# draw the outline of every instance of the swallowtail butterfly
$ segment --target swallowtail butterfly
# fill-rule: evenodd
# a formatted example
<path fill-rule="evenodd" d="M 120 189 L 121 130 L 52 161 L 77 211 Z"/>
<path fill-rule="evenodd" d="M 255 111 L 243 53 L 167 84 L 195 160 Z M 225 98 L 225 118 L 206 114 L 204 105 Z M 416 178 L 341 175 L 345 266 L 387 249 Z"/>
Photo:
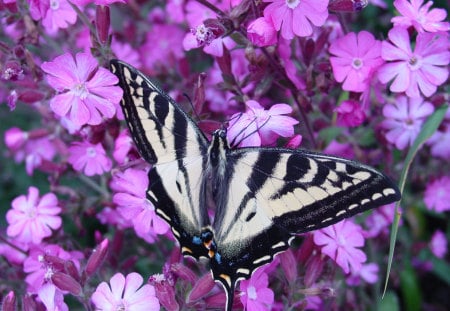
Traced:
<path fill-rule="evenodd" d="M 400 191 L 386 176 L 370 167 L 350 160 L 308 151 L 277 148 L 246 148 L 230 149 L 224 129 L 215 131 L 210 142 L 190 117 L 167 95 L 140 71 L 123 62 L 113 59 L 110 64 L 111 70 L 119 79 L 119 84 L 124 92 L 121 104 L 129 129 L 141 155 L 151 166 L 147 198 L 154 204 L 157 214 L 170 225 L 184 255 L 196 258 L 205 257 L 210 260 L 210 267 L 214 280 L 221 283 L 227 295 L 227 310 L 231 310 L 236 283 L 241 279 L 248 279 L 257 268 L 272 261 L 276 254 L 286 250 L 295 235 L 328 226 L 353 215 L 400 199 Z M 209 207 L 216 212 L 212 222 L 208 215 Z"/>

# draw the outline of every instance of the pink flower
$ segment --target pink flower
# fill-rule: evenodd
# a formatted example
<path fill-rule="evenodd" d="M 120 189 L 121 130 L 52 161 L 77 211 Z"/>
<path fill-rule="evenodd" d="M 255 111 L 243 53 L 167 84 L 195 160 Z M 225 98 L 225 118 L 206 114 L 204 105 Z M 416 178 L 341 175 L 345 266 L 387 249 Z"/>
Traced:
<path fill-rule="evenodd" d="M 33 186 L 28 189 L 28 196 L 23 195 L 16 198 L 11 202 L 12 208 L 6 213 L 6 219 L 8 223 L 7 235 L 15 239 L 20 242 L 37 244 L 41 243 L 44 238 L 49 237 L 52 233 L 51 229 L 56 230 L 60 228 L 62 221 L 59 215 L 61 211 L 56 197 L 52 192 L 39 197 L 39 190 Z"/>
<path fill-rule="evenodd" d="M 127 163 L 129 159 L 128 157 L 128 153 L 132 150 L 133 144 L 132 138 L 129 135 L 127 130 L 123 130 L 116 139 L 115 141 L 113 155 L 114 160 L 118 163 L 121 164 Z"/>
<path fill-rule="evenodd" d="M 387 118 L 380 124 L 383 128 L 387 129 L 386 138 L 390 143 L 395 144 L 396 147 L 401 150 L 412 144 L 421 130 L 423 122 L 425 121 L 426 117 L 433 113 L 435 107 L 430 103 L 425 101 L 421 98 L 409 98 L 405 96 L 399 96 L 394 104 L 386 104 L 383 109 L 383 115 Z"/>
<path fill-rule="evenodd" d="M 382 58 L 388 62 L 379 69 L 378 76 L 380 81 L 385 84 L 391 81 L 390 90 L 393 92 L 405 92 L 410 97 L 419 97 L 421 92 L 427 97 L 435 93 L 438 86 L 444 83 L 448 77 L 448 66 L 450 59 L 450 54 L 448 47 L 447 35 L 443 33 L 418 33 L 414 51 L 411 50 L 410 38 L 407 30 L 400 27 L 395 27 L 389 31 L 388 35 L 390 42 L 386 41 L 382 41 Z"/>
<path fill-rule="evenodd" d="M 353 147 L 350 143 L 340 143 L 336 140 L 332 140 L 329 144 L 323 151 L 324 153 L 338 156 L 343 157 L 348 159 L 352 159 L 355 158 L 355 153 Z"/>
<path fill-rule="evenodd" d="M 362 31 L 357 34 L 352 32 L 332 42 L 330 46 L 329 50 L 332 55 L 330 59 L 335 79 L 339 82 L 344 82 L 342 88 L 347 91 L 362 92 L 369 87 L 374 72 L 384 62 L 381 58 L 381 42 L 375 39 L 373 35 L 366 31 Z"/>
<path fill-rule="evenodd" d="M 232 145 L 236 144 L 241 147 L 250 146 L 257 146 L 273 144 L 279 136 L 286 137 L 290 137 L 294 135 L 294 130 L 293 126 L 299 121 L 287 116 L 282 116 L 292 112 L 292 108 L 286 104 L 276 104 L 271 106 L 269 110 L 265 110 L 259 103 L 253 100 L 250 100 L 245 103 L 248 110 L 244 113 L 238 113 L 232 116 L 227 132 L 227 136 Z"/>
<path fill-rule="evenodd" d="M 51 282 L 52 275 L 56 272 L 60 272 L 64 267 L 64 261 L 71 261 L 78 270 L 79 268 L 79 259 L 83 258 L 82 253 L 74 251 L 75 252 L 68 252 L 57 245 L 47 245 L 43 246 L 36 246 L 30 249 L 29 255 L 24 262 L 23 271 L 28 274 L 25 279 L 25 281 L 28 285 L 27 290 L 32 293 L 38 293 L 43 285 Z M 46 260 L 46 256 L 50 256 L 58 258 L 63 262 L 56 266 L 53 261 Z"/>
<path fill-rule="evenodd" d="M 100 175 L 111 170 L 112 165 L 112 161 L 106 156 L 106 153 L 101 143 L 95 145 L 85 141 L 83 142 L 74 142 L 69 149 L 69 156 L 68 161 L 73 167 L 77 171 L 83 171 L 85 175 L 90 176 L 96 175 L 96 174 Z"/>
<path fill-rule="evenodd" d="M 362 108 L 360 103 L 354 100 L 344 100 L 338 107 L 334 109 L 337 113 L 337 125 L 341 126 L 350 127 L 354 127 L 358 126 L 362 124 L 366 118 L 364 110 Z"/>
<path fill-rule="evenodd" d="M 79 53 L 75 56 L 75 60 L 71 54 L 67 53 L 56 57 L 52 62 L 44 62 L 41 66 L 42 70 L 48 74 L 47 79 L 48 83 L 60 93 L 51 99 L 50 104 L 51 109 L 59 116 L 68 116 L 73 123 L 77 126 L 81 126 L 85 124 L 95 125 L 99 124 L 103 121 L 103 117 L 110 118 L 114 116 L 118 104 L 122 97 L 122 91 L 120 87 L 114 85 L 118 83 L 118 78 L 113 74 L 104 68 L 99 68 L 96 60 L 92 55 L 85 53 Z"/>
<path fill-rule="evenodd" d="M 352 273 L 347 277 L 346 282 L 349 285 L 356 286 L 360 285 L 361 281 L 361 279 L 370 284 L 373 284 L 377 282 L 378 278 L 379 266 L 375 263 L 369 263 L 367 264 L 363 264 L 360 270 L 356 272 L 352 271 Z"/>
<path fill-rule="evenodd" d="M 240 285 L 241 295 L 240 299 L 246 310 L 251 311 L 267 310 L 271 310 L 271 306 L 274 302 L 274 294 L 272 290 L 268 286 L 268 276 L 264 268 L 260 268 L 253 274 L 249 280 L 245 280 L 241 281 Z"/>
<path fill-rule="evenodd" d="M 363 262 L 365 262 L 367 258 L 364 252 L 356 248 L 364 246 L 364 238 L 362 234 L 362 228 L 358 225 L 354 224 L 351 220 L 344 220 L 335 224 L 322 229 L 318 230 L 313 233 L 315 244 L 322 247 L 321 252 L 334 260 L 343 270 L 346 274 L 352 271 L 356 272 L 360 270 Z"/>
<path fill-rule="evenodd" d="M 443 159 L 450 159 L 450 122 L 446 121 L 441 124 L 436 132 L 428 139 L 427 144 L 431 146 L 431 154 L 435 157 L 439 157 Z"/>
<path fill-rule="evenodd" d="M 75 23 L 77 18 L 77 14 L 66 0 L 30 0 L 30 13 L 31 17 L 35 20 L 42 20 L 42 24 L 46 29 L 50 33 L 55 33 L 58 29 L 63 28 L 67 28 L 71 25 Z"/>
<path fill-rule="evenodd" d="M 396 26 L 408 27 L 412 26 L 419 32 L 444 32 L 450 30 L 450 24 L 447 22 L 443 22 L 447 15 L 446 11 L 443 9 L 435 8 L 430 10 L 430 7 L 434 4 L 432 0 L 423 5 L 424 0 L 410 0 L 409 2 L 406 0 L 395 0 L 394 5 L 400 14 L 400 16 L 396 16 L 391 19 L 391 22 Z"/>
<path fill-rule="evenodd" d="M 365 220 L 365 226 L 367 229 L 365 232 L 365 237 L 375 237 L 381 234 L 388 236 L 390 227 L 393 221 L 395 214 L 395 202 L 390 204 L 381 206 L 373 211 Z"/>
<path fill-rule="evenodd" d="M 450 210 L 450 176 L 445 176 L 428 183 L 424 195 L 424 200 L 426 207 L 430 210 L 434 210 L 437 212 L 444 212 Z"/>
<path fill-rule="evenodd" d="M 146 42 L 142 46 L 140 50 L 144 64 L 145 67 L 152 70 L 156 70 L 160 67 L 167 68 L 174 66 L 176 62 L 184 56 L 184 53 L 182 45 L 184 35 L 184 31 L 179 27 L 175 25 L 154 24 L 152 30 L 147 32 Z M 148 57 L 149 51 L 157 51 L 157 53 L 153 53 L 151 57 Z"/>
<path fill-rule="evenodd" d="M 117 206 L 118 212 L 127 220 L 133 223 L 134 228 L 139 237 L 145 238 L 149 242 L 153 242 L 155 234 L 164 234 L 170 229 L 165 221 L 156 215 L 155 209 L 151 202 L 146 198 L 146 194 L 148 186 L 148 177 L 146 171 L 130 168 L 122 172 L 115 174 L 111 182 L 111 187 L 114 191 L 113 201 Z"/>
<path fill-rule="evenodd" d="M 93 294 L 91 300 L 96 307 L 96 310 L 116 310 L 141 311 L 159 310 L 160 306 L 159 302 L 155 295 L 155 290 L 153 286 L 148 284 L 143 285 L 143 277 L 137 273 L 133 272 L 124 277 L 125 276 L 120 273 L 115 274 L 110 280 L 109 284 L 102 282 Z"/>
<path fill-rule="evenodd" d="M 264 2 L 271 2 L 264 10 L 264 16 L 266 19 L 271 21 L 277 31 L 281 30 L 281 36 L 288 40 L 292 39 L 294 35 L 304 37 L 309 36 L 313 33 L 313 29 L 312 25 L 318 26 L 322 26 L 325 22 L 328 16 L 328 4 L 329 0 L 295 0 L 291 1 L 281 0 L 264 0 Z"/>
<path fill-rule="evenodd" d="M 443 259 L 447 253 L 447 240 L 445 235 L 442 231 L 438 230 L 436 230 L 433 235 L 429 244 L 429 246 L 433 254 L 437 257 Z"/>
<path fill-rule="evenodd" d="M 247 35 L 250 41 L 255 45 L 261 47 L 265 46 L 274 45 L 277 43 L 277 33 L 274 27 L 270 21 L 263 17 L 260 17 L 249 24 L 247 28 Z"/>

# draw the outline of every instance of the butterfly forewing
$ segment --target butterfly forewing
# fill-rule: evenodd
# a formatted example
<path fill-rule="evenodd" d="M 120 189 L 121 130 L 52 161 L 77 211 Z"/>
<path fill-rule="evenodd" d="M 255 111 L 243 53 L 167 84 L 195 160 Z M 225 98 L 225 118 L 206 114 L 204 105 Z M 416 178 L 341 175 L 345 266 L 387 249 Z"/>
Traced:
<path fill-rule="evenodd" d="M 119 84 L 125 92 L 121 104 L 130 132 L 142 157 L 153 166 L 149 173 L 149 187 L 147 193 L 147 197 L 154 205 L 158 214 L 169 223 L 175 236 L 180 242 L 183 252 L 197 258 L 205 255 L 206 250 L 202 247 L 193 243 L 195 237 L 200 236 L 201 228 L 209 223 L 206 209 L 199 208 L 204 202 L 204 190 L 202 186 L 202 174 L 205 169 L 208 141 L 192 120 L 157 86 L 144 75 L 130 66 L 114 59 L 110 64 L 111 70 L 119 79 Z"/>

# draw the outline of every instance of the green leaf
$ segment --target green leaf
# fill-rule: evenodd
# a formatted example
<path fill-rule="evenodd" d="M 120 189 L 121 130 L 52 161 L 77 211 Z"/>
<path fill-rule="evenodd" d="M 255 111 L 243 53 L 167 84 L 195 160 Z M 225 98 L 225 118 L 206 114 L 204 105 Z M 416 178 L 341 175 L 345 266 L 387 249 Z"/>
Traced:
<path fill-rule="evenodd" d="M 445 114 L 448 108 L 448 105 L 442 105 L 430 116 L 424 124 L 418 136 L 409 150 L 404 163 L 403 169 L 400 176 L 399 189 L 403 195 L 406 178 L 415 156 L 427 139 L 431 137 L 435 133 L 445 116 Z M 401 200 L 396 203 L 395 212 L 395 217 L 391 229 L 390 244 L 388 264 L 383 296 L 386 291 L 390 272 L 391 271 L 393 258 L 399 223 L 401 218 L 401 212 L 398 210 Z"/>
<path fill-rule="evenodd" d="M 405 310 L 412 311 L 420 311 L 421 309 L 422 300 L 421 293 L 417 277 L 412 267 L 409 264 L 400 274 L 400 282 L 403 299 L 403 303 L 405 307 Z"/>
<path fill-rule="evenodd" d="M 343 131 L 344 128 L 335 126 L 333 127 L 328 127 L 321 130 L 320 129 L 319 135 L 320 139 L 324 141 L 325 141 L 326 145 L 328 145 L 331 141 L 336 139 Z"/>
<path fill-rule="evenodd" d="M 398 311 L 400 310 L 400 306 L 398 297 L 395 292 L 391 291 L 388 291 L 378 305 L 377 311 L 388 311 L 386 310 L 393 311 Z"/>

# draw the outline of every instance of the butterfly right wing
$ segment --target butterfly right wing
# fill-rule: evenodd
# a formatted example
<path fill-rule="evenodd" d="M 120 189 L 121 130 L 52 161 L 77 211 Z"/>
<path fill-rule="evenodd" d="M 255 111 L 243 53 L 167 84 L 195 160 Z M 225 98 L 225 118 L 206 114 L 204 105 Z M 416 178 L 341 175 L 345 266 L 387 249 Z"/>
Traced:
<path fill-rule="evenodd" d="M 147 197 L 153 204 L 158 215 L 168 222 L 182 249 L 183 254 L 198 258 L 206 255 L 206 250 L 200 243 L 201 228 L 210 224 L 205 207 L 205 192 L 203 178 L 207 157 L 208 140 L 195 124 L 175 102 L 143 74 L 129 65 L 117 60 L 111 60 L 110 65 L 111 70 L 119 79 L 119 84 L 124 93 L 121 104 L 130 132 L 142 157 L 153 166 L 149 173 L 149 187 L 147 193 Z"/>

